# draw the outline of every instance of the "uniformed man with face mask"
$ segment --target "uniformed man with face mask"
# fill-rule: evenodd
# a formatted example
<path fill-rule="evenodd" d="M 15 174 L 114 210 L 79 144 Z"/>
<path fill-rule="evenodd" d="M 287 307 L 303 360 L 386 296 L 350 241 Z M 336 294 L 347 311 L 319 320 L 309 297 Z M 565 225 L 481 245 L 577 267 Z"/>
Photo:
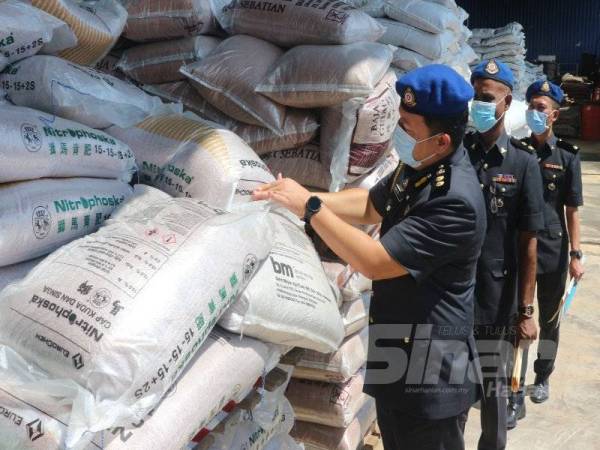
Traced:
<path fill-rule="evenodd" d="M 464 142 L 479 179 L 480 188 L 484 195 L 487 209 L 487 232 L 477 271 L 475 314 L 475 332 L 484 379 L 481 407 L 481 420 L 482 432 L 479 443 L 479 450 L 505 449 L 506 444 L 507 416 L 507 366 L 512 357 L 512 349 L 520 340 L 533 341 L 538 337 L 533 312 L 537 256 L 536 233 L 543 228 L 543 200 L 540 174 L 533 148 L 508 135 L 504 127 L 504 118 L 512 100 L 513 76 L 511 70 L 498 60 L 482 61 L 473 72 L 471 80 L 475 90 L 475 97 L 471 107 L 471 118 L 477 132 L 468 134 Z"/>
<path fill-rule="evenodd" d="M 293 180 L 280 178 L 255 192 L 254 199 L 270 199 L 285 206 L 302 218 L 340 258 L 374 281 L 370 312 L 369 353 L 365 391 L 376 399 L 377 413 L 385 448 L 392 450 L 458 450 L 464 448 L 463 434 L 467 411 L 476 399 L 479 380 L 476 368 L 476 352 L 472 329 L 475 271 L 485 231 L 485 208 L 479 183 L 462 142 L 468 118 L 468 102 L 473 96 L 472 87 L 451 68 L 440 65 L 430 65 L 407 74 L 397 82 L 396 89 L 401 98 L 399 133 L 395 148 L 402 162 L 394 173 L 385 178 L 371 190 L 351 189 L 336 193 L 312 194 Z M 372 224 L 381 222 L 381 241 L 376 241 L 351 224 Z"/>
<path fill-rule="evenodd" d="M 538 233 L 537 293 L 539 312 L 540 338 L 537 357 L 534 366 L 536 375 L 533 388 L 530 393 L 530 399 L 535 403 L 541 403 L 549 399 L 549 378 L 554 369 L 559 339 L 558 309 L 566 287 L 567 273 L 576 280 L 580 280 L 584 273 L 580 243 L 580 224 L 578 208 L 583 205 L 581 166 L 577 147 L 557 138 L 553 132 L 553 126 L 560 114 L 560 108 L 564 95 L 560 87 L 548 81 L 541 80 L 532 84 L 528 89 L 526 95 L 529 107 L 526 113 L 527 123 L 532 132 L 531 137 L 522 140 L 525 144 L 534 147 L 543 180 L 545 229 Z M 516 426 L 517 420 L 525 416 L 524 390 L 524 379 L 522 379 L 520 391 L 509 400 L 508 428 Z M 525 355 L 523 366 L 527 366 L 527 359 Z"/>

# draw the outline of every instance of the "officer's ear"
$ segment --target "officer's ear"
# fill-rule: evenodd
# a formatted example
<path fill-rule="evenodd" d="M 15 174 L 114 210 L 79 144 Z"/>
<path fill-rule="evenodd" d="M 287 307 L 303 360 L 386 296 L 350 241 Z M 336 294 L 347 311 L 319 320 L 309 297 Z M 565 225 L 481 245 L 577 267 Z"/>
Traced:
<path fill-rule="evenodd" d="M 557 121 L 560 115 L 560 106 L 558 103 L 554 102 L 552 104 L 552 111 L 549 115 L 549 120 L 550 124 L 551 124 Z"/>
<path fill-rule="evenodd" d="M 505 113 L 510 108 L 513 99 L 512 92 L 511 93 L 510 90 L 505 98 Z"/>
<path fill-rule="evenodd" d="M 450 135 L 446 133 L 442 133 L 437 137 L 436 141 L 437 147 L 435 154 L 442 154 L 446 152 L 450 149 L 452 149 L 452 140 Z"/>

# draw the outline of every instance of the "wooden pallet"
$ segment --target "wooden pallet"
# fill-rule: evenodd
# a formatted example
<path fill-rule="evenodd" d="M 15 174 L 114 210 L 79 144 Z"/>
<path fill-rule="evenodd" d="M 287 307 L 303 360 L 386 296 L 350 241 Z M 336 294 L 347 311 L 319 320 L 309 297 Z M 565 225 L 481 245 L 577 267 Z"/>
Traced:
<path fill-rule="evenodd" d="M 380 431 L 377 422 L 375 422 L 370 430 L 365 437 L 363 441 L 362 450 L 384 450 L 383 442 L 382 440 Z"/>

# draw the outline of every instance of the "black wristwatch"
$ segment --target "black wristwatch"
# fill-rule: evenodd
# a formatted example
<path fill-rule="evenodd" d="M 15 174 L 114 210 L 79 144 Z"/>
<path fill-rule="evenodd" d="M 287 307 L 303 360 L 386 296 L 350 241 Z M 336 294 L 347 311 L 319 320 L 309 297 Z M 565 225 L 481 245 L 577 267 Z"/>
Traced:
<path fill-rule="evenodd" d="M 534 314 L 535 310 L 534 306 L 531 304 L 523 306 L 519 306 L 519 313 L 521 317 L 530 318 L 532 318 Z"/>
<path fill-rule="evenodd" d="M 322 200 L 317 196 L 311 196 L 306 203 L 305 208 L 305 214 L 303 220 L 308 224 L 310 224 L 310 220 L 315 214 L 319 212 L 322 206 Z"/>
<path fill-rule="evenodd" d="M 581 260 L 583 257 L 583 252 L 580 250 L 572 250 L 569 255 L 570 255 L 571 258 L 575 258 L 579 260 Z"/>

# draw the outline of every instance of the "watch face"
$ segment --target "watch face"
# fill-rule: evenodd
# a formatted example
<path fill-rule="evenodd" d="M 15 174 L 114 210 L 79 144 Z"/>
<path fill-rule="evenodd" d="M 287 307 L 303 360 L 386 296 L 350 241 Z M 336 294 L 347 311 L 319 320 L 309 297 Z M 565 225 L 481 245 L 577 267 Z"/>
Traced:
<path fill-rule="evenodd" d="M 321 199 L 318 197 L 314 196 L 309 198 L 308 205 L 309 210 L 314 212 L 319 210 L 321 206 Z"/>

